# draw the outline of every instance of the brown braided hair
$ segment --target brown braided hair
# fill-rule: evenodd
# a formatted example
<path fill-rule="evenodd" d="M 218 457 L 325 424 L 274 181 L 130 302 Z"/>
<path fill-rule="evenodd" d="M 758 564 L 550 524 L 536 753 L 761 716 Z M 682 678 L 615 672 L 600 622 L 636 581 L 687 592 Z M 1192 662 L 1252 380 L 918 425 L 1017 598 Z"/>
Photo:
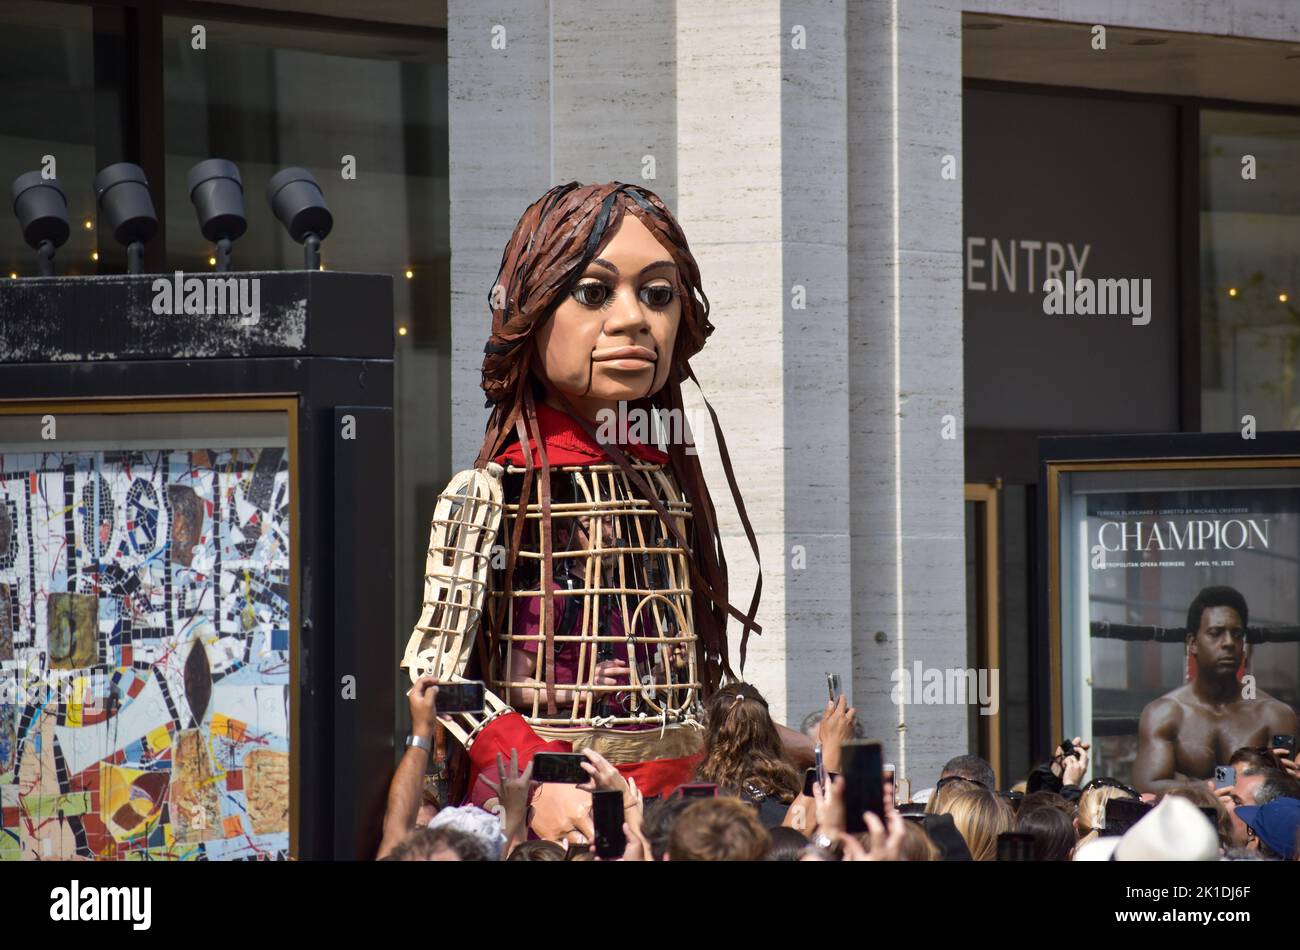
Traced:
<path fill-rule="evenodd" d="M 639 186 L 617 182 L 583 185 L 575 181 L 553 187 L 525 210 L 507 244 L 489 301 L 492 313 L 492 331 L 485 348 L 481 382 L 491 411 L 475 467 L 482 467 L 516 439 L 522 446 L 526 461 L 519 502 L 521 508 L 531 501 L 535 470 L 542 520 L 540 531 L 544 576 L 551 576 L 550 478 L 535 407 L 541 395 L 533 336 L 572 291 L 588 266 L 615 235 L 626 213 L 635 215 L 672 257 L 683 285 L 682 312 L 667 380 L 661 391 L 632 404 L 648 411 L 662 409 L 684 411 L 681 388 L 684 378 L 697 382 L 688 360 L 700 350 L 713 330 L 697 264 L 679 224 L 657 194 Z M 761 591 L 761 569 L 747 614 L 729 604 L 726 562 L 714 507 L 697 456 L 674 440 L 668 447 L 672 467 L 694 514 L 688 529 L 694 537 L 676 539 L 690 553 L 697 646 L 704 696 L 709 696 L 725 677 L 733 677 L 725 634 L 728 615 L 741 622 L 740 666 L 743 670 L 749 634 L 762 632 L 754 620 Z M 678 537 L 677 525 L 617 445 L 604 445 L 605 450 L 644 499 L 656 509 L 667 531 Z M 554 610 L 551 590 L 544 585 L 542 610 L 546 632 L 545 663 L 549 712 L 554 715 Z M 756 561 L 759 549 L 735 479 L 715 412 L 709 407 L 724 470 Z M 508 544 L 504 578 L 508 600 L 525 519 L 519 518 Z M 500 626 L 490 632 L 489 649 L 496 649 Z M 529 438 L 538 446 L 538 459 L 529 450 Z M 577 419 L 594 439 L 588 421 Z"/>

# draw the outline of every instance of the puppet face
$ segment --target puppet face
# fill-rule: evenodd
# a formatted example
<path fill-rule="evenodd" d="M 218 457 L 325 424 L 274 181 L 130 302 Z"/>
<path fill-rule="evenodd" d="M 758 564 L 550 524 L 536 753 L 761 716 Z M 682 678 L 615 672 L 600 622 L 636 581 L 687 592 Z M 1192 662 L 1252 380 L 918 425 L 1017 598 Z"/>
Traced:
<path fill-rule="evenodd" d="M 657 393 L 667 381 L 681 312 L 681 284 L 676 267 L 669 254 L 637 217 L 625 212 L 617 231 L 598 257 L 590 263 L 573 290 L 536 334 L 540 370 L 548 387 L 548 403 L 568 411 L 565 401 L 593 422 L 601 409 L 616 409 L 619 402 L 640 399 Z"/>
<path fill-rule="evenodd" d="M 587 845 L 591 839 L 590 816 L 591 794 L 572 785 L 543 783 L 532 796 L 529 819 L 530 828 L 540 838 L 557 842 L 567 841 L 571 845 Z"/>

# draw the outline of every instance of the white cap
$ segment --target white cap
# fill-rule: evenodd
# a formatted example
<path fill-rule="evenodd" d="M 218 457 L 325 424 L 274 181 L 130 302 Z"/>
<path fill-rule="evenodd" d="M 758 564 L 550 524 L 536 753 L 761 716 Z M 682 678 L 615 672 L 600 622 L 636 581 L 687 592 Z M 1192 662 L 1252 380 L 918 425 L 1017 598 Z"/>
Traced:
<path fill-rule="evenodd" d="M 1115 859 L 1122 861 L 1162 860 L 1167 861 L 1216 861 L 1219 856 L 1219 839 L 1215 827 L 1201 810 L 1187 799 L 1175 796 L 1165 796 L 1160 803 L 1122 836 L 1115 850 Z"/>

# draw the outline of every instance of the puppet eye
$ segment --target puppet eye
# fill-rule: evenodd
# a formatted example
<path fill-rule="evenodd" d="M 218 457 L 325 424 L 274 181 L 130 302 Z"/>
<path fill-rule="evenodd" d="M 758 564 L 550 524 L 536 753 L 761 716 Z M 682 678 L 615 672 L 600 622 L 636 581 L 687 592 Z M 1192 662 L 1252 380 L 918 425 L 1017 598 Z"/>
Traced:
<path fill-rule="evenodd" d="M 669 306 L 676 295 L 674 287 L 670 284 L 654 284 L 642 288 L 640 292 L 640 299 L 649 306 L 655 309 L 663 309 Z"/>
<path fill-rule="evenodd" d="M 573 289 L 571 296 L 580 303 L 593 309 L 602 307 L 609 302 L 612 295 L 609 287 L 603 282 L 596 280 L 581 282 Z"/>

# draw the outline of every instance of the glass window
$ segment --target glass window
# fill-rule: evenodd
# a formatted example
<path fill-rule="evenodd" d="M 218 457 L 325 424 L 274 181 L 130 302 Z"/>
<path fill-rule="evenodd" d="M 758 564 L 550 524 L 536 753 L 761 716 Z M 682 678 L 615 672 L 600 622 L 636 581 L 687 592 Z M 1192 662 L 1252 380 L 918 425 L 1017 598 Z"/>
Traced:
<path fill-rule="evenodd" d="M 349 32 L 204 19 L 206 50 L 192 48 L 193 17 L 164 17 L 164 98 L 168 268 L 208 271 L 214 249 L 202 236 L 184 184 L 189 169 L 204 158 L 224 158 L 238 165 L 244 185 L 248 231 L 235 245 L 233 259 L 236 270 L 301 268 L 302 251 L 271 213 L 265 197 L 266 182 L 279 168 L 305 166 L 317 179 L 334 217 L 334 228 L 321 247 L 325 268 L 394 275 L 395 333 L 397 616 L 400 630 L 393 632 L 394 665 L 419 612 L 432 503 L 449 474 L 449 247 L 446 34 L 426 30 Z"/>
<path fill-rule="evenodd" d="M 96 52 L 103 61 L 121 53 L 121 34 L 96 37 L 91 7 L 9 0 L 0 6 L 0 87 L 3 91 L 4 107 L 0 112 L 0 167 L 4 168 L 3 192 L 8 202 L 10 182 L 20 174 L 42 168 L 45 155 L 54 157 L 54 172 L 68 200 L 70 238 L 56 254 L 56 274 L 96 273 L 95 203 L 91 185 L 96 169 L 97 123 Z M 0 228 L 0 257 L 3 261 L 3 278 L 37 274 L 36 254 L 26 245 L 10 207 Z M 100 113 L 115 137 L 117 131 L 116 100 L 105 95 L 99 101 Z"/>
<path fill-rule="evenodd" d="M 1205 110 L 1200 113 L 1201 201 L 1201 348 L 1202 429 L 1209 432 L 1240 429 L 1243 415 L 1254 415 L 1258 430 L 1300 429 L 1300 380 L 1296 380 L 1300 351 L 1300 175 L 1300 116 Z"/>

